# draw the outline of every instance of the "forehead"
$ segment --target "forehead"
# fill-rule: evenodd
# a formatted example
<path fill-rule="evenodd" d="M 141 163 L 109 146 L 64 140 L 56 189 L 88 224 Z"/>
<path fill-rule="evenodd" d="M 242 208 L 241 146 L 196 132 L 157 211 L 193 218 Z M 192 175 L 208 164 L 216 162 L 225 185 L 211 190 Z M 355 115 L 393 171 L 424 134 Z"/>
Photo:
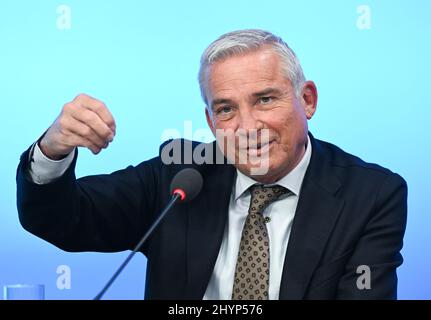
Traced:
<path fill-rule="evenodd" d="M 207 93 L 209 98 L 220 93 L 232 90 L 236 90 L 257 89 L 254 87 L 259 87 L 267 85 L 272 85 L 277 82 L 287 80 L 283 77 L 281 57 L 272 49 L 268 48 L 264 48 L 258 50 L 239 55 L 232 56 L 220 61 L 213 63 L 208 70 L 208 86 L 209 92 Z"/>

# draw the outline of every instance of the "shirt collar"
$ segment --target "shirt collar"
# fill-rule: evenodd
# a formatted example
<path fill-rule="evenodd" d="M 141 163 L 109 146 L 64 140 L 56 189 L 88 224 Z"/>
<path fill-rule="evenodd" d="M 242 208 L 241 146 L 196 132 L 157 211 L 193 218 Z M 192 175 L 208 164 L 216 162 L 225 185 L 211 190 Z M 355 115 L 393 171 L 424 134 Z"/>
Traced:
<path fill-rule="evenodd" d="M 311 142 L 309 136 L 307 136 L 307 141 L 306 150 L 301 160 L 295 168 L 275 183 L 274 184 L 280 185 L 286 188 L 298 196 L 299 195 L 303 180 L 307 169 L 310 162 L 312 150 Z M 237 175 L 235 185 L 234 197 L 235 201 L 247 191 L 251 186 L 260 183 L 242 173 L 237 169 Z"/>

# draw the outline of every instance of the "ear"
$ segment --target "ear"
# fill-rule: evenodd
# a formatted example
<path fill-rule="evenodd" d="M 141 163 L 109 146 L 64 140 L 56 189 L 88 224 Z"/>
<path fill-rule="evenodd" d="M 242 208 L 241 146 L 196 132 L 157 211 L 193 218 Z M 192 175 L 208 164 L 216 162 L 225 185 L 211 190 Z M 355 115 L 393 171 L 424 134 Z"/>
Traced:
<path fill-rule="evenodd" d="M 310 120 L 314 114 L 316 110 L 318 97 L 317 88 L 314 82 L 312 81 L 306 81 L 303 87 L 302 92 L 301 99 L 300 99 L 305 111 L 305 114 L 308 120 Z"/>
<path fill-rule="evenodd" d="M 209 113 L 211 113 L 208 108 L 209 107 L 205 107 L 205 112 L 207 123 L 214 136 L 216 135 L 215 127 L 212 119 L 212 115 Z"/>

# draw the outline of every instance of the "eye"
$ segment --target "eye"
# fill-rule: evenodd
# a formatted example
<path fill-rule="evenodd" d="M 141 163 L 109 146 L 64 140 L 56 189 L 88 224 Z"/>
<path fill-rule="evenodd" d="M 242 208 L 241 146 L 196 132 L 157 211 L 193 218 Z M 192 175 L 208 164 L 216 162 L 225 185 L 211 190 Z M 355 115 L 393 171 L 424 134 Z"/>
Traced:
<path fill-rule="evenodd" d="M 259 100 L 260 103 L 264 104 L 268 104 L 272 102 L 273 102 L 274 98 L 275 97 L 263 96 L 265 97 L 261 97 Z"/>
<path fill-rule="evenodd" d="M 232 111 L 232 107 L 231 107 L 227 105 L 226 105 L 224 106 L 223 106 L 217 109 L 216 112 L 217 115 L 225 115 L 231 112 Z"/>

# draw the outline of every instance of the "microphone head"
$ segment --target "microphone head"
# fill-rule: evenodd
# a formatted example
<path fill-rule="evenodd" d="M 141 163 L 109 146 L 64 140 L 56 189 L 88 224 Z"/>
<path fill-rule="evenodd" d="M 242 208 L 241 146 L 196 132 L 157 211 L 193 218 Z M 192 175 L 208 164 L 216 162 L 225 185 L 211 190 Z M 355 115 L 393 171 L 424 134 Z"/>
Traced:
<path fill-rule="evenodd" d="M 203 185 L 203 179 L 201 174 L 195 169 L 187 168 L 180 171 L 176 174 L 172 180 L 170 187 L 171 194 L 177 193 L 181 195 L 181 202 L 187 202 L 193 200 L 197 196 L 201 190 Z"/>

